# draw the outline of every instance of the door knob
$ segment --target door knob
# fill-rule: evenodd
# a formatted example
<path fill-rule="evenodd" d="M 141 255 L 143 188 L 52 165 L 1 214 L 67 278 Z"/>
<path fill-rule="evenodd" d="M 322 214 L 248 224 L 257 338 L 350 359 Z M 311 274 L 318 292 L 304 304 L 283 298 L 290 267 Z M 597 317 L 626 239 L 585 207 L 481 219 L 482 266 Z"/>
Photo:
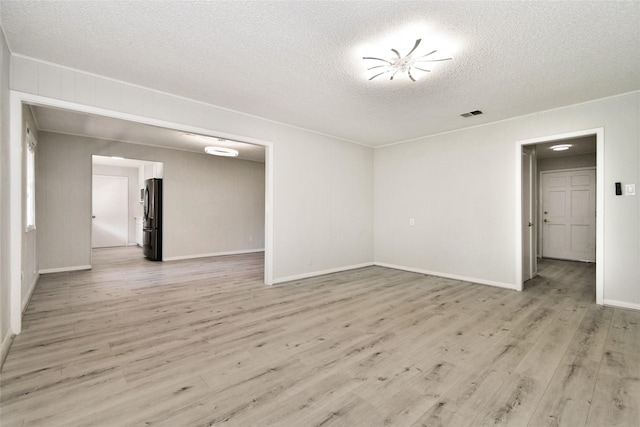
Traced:
<path fill-rule="evenodd" d="M 547 223 L 550 221 L 548 219 L 544 219 L 544 222 Z"/>
<path fill-rule="evenodd" d="M 533 226 L 533 223 L 532 222 L 528 222 L 528 226 L 531 227 Z"/>
<path fill-rule="evenodd" d="M 92 218 L 94 219 L 97 217 L 94 215 L 92 215 Z"/>

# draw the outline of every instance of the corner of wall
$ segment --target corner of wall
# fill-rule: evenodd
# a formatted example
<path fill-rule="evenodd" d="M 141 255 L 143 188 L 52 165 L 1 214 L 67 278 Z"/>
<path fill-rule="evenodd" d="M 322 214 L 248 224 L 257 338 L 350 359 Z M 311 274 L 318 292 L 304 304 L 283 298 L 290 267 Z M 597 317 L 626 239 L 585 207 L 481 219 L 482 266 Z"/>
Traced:
<path fill-rule="evenodd" d="M 2 339 L 0 350 L 0 374 L 2 369 L 15 335 L 10 327 L 9 327 Z"/>
<path fill-rule="evenodd" d="M 32 281 L 28 288 L 24 297 L 22 300 L 22 312 L 24 315 L 24 313 L 30 302 L 36 287 L 39 280 L 40 274 L 39 272 L 36 272 L 35 276 L 34 276 Z"/>

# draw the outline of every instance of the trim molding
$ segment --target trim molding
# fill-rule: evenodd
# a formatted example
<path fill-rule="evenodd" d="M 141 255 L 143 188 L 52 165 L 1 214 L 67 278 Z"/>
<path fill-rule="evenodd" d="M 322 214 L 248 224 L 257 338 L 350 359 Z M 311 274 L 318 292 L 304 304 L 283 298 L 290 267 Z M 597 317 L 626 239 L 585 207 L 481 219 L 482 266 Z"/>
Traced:
<path fill-rule="evenodd" d="M 594 99 L 576 103 L 548 109 L 522 115 L 498 120 L 491 122 L 461 128 L 437 133 L 400 141 L 389 143 L 384 145 L 370 146 L 374 149 L 418 141 L 423 139 L 440 136 L 473 129 L 516 120 L 534 116 L 541 114 L 557 111 L 583 105 L 586 105 L 635 94 L 640 92 L 639 90 L 632 90 L 632 91 Z"/>
<path fill-rule="evenodd" d="M 376 262 L 375 265 L 378 266 L 417 273 L 463 281 L 475 284 L 485 285 L 520 291 L 513 284 L 470 277 L 437 272 L 415 268 L 395 265 L 393 264 L 382 263 Z"/>
<path fill-rule="evenodd" d="M 628 309 L 633 310 L 640 311 L 640 304 L 621 301 L 608 299 L 604 299 L 603 304 L 606 306 L 614 307 L 615 308 Z"/>
<path fill-rule="evenodd" d="M 15 335 L 10 327 L 9 327 L 5 336 L 3 337 L 0 349 L 0 371 L 1 371 L 4 363 L 7 356 Z"/>
<path fill-rule="evenodd" d="M 313 272 L 290 276 L 274 279 L 273 284 L 277 284 L 282 283 L 314 277 L 334 273 L 372 266 L 377 264 L 371 262 L 359 264 L 346 266 Z"/>
<path fill-rule="evenodd" d="M 22 311 L 23 315 L 32 297 L 38 282 L 39 281 L 40 273 L 38 272 L 35 276 L 33 281 L 27 293 L 26 297 L 22 299 Z"/>
<path fill-rule="evenodd" d="M 377 266 L 417 273 L 463 281 L 475 284 L 485 285 L 503 288 L 513 290 L 518 290 L 513 284 L 474 278 L 471 277 L 455 275 L 408 267 L 385 263 L 375 262 L 369 262 L 360 264 L 341 267 L 297 275 L 289 276 L 273 280 L 275 284 L 287 282 L 309 278 L 344 271 L 373 266 Z"/>
<path fill-rule="evenodd" d="M 191 259 L 220 256 L 231 255 L 245 254 L 252 253 L 263 252 L 266 250 L 263 248 L 261 249 L 240 250 L 234 251 L 229 251 L 213 253 L 201 254 L 189 255 L 185 256 L 167 257 L 163 258 L 163 261 L 173 261 Z"/>
<path fill-rule="evenodd" d="M 62 267 L 58 268 L 42 269 L 39 272 L 39 274 L 44 274 L 62 272 L 66 272 L 84 270 L 88 270 L 92 269 L 92 265 L 81 265 L 83 266 Z"/>
<path fill-rule="evenodd" d="M 67 70 L 95 78 L 100 79 L 159 94 L 180 100 L 184 100 L 206 106 L 256 119 L 266 122 L 273 123 L 287 127 L 312 133 L 370 148 L 374 148 L 366 144 L 341 137 L 298 126 L 252 114 L 205 102 L 168 92 L 164 92 L 159 90 L 117 79 L 79 69 L 74 68 L 13 52 L 10 48 L 10 56 L 33 62 Z"/>

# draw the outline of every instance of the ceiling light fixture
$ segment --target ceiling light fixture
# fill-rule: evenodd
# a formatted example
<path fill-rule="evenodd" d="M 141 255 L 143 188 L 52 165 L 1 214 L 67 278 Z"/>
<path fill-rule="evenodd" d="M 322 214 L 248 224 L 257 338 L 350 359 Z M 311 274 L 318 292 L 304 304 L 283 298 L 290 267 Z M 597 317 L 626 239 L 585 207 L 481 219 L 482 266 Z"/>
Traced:
<path fill-rule="evenodd" d="M 417 80 L 411 72 L 417 70 L 424 72 L 430 72 L 431 70 L 423 68 L 423 64 L 429 62 L 439 62 L 452 60 L 452 57 L 447 58 L 433 59 L 427 58 L 438 51 L 434 50 L 424 55 L 418 56 L 413 56 L 413 54 L 420 44 L 422 39 L 417 39 L 412 49 L 405 56 L 401 56 L 398 50 L 392 48 L 393 55 L 388 59 L 373 57 L 362 57 L 366 60 L 372 60 L 384 62 L 385 64 L 373 66 L 367 69 L 368 71 L 375 70 L 380 72 L 367 79 L 372 80 L 377 77 L 386 74 L 391 73 L 390 80 L 393 80 L 397 73 L 407 73 L 408 77 L 414 82 Z"/>
<path fill-rule="evenodd" d="M 558 145 L 555 145 L 549 148 L 552 150 L 555 151 L 564 151 L 569 149 L 573 146 L 570 144 L 562 144 Z"/>
<path fill-rule="evenodd" d="M 182 136 L 202 141 L 208 141 L 206 142 L 216 141 L 221 140 L 219 141 L 224 141 L 223 139 L 217 138 L 213 136 L 201 135 L 199 134 L 183 133 Z"/>
<path fill-rule="evenodd" d="M 205 153 L 213 155 L 229 157 L 237 157 L 239 153 L 238 151 L 230 148 L 229 148 L 209 146 L 204 149 Z"/>

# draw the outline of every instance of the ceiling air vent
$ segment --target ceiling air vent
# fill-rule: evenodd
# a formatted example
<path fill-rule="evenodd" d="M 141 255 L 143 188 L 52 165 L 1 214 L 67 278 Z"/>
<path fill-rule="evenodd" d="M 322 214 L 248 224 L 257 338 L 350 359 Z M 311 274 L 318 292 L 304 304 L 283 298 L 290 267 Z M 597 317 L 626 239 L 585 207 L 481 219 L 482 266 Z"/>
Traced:
<path fill-rule="evenodd" d="M 479 110 L 474 110 L 476 111 L 473 111 L 461 114 L 462 117 L 466 118 L 474 116 L 483 114 L 483 112 Z"/>

